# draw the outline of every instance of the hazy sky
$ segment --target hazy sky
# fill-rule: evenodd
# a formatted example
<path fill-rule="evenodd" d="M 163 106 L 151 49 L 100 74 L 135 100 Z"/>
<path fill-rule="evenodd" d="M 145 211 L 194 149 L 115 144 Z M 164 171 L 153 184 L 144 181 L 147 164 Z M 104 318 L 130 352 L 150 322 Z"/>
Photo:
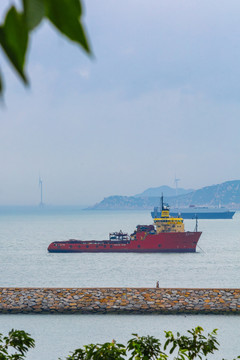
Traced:
<path fill-rule="evenodd" d="M 0 62 L 6 85 L 5 106 L 0 109 L 0 205 L 13 204 L 38 204 L 40 199 L 38 179 L 40 173 L 43 181 L 44 202 L 48 204 L 93 204 L 110 195 L 131 195 L 139 193 L 149 187 L 164 185 L 174 186 L 175 173 L 180 180 L 179 187 L 195 188 L 240 178 L 239 154 L 240 148 L 240 0 L 121 0 L 85 0 L 85 14 L 84 19 L 94 54 L 94 59 L 89 58 L 76 46 L 57 34 L 46 21 L 33 35 L 28 58 L 27 72 L 31 80 L 31 88 L 25 89 L 1 55 Z M 5 7 L 14 1 L 0 0 L 1 20 Z"/>

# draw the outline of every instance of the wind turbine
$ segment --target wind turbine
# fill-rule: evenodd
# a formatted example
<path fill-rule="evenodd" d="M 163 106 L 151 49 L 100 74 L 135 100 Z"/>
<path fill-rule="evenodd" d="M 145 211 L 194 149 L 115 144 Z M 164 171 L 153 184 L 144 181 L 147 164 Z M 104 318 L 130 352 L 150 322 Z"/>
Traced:
<path fill-rule="evenodd" d="M 178 182 L 181 180 L 175 176 L 177 175 L 175 175 L 174 184 L 175 182 L 176 192 L 176 196 L 178 196 Z"/>
<path fill-rule="evenodd" d="M 40 201 L 39 206 L 42 207 L 43 207 L 43 188 L 42 187 L 43 183 L 41 178 L 39 174 L 39 180 L 40 194 Z"/>
<path fill-rule="evenodd" d="M 178 198 L 177 200 L 178 192 L 178 183 L 180 180 L 180 179 L 176 177 L 176 173 L 175 175 L 175 177 L 174 181 L 176 189 L 176 208 L 178 208 Z"/>

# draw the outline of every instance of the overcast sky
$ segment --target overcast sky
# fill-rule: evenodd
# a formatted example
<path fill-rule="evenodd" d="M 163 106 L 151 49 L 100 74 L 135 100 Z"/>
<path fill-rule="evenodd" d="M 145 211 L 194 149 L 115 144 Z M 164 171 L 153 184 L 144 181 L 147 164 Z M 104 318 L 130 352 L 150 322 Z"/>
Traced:
<path fill-rule="evenodd" d="M 24 87 L 0 54 L 0 62 L 6 85 L 5 106 L 0 109 L 0 205 L 13 204 L 35 205 L 40 201 L 38 178 L 40 173 L 43 181 L 43 201 L 48 204 L 93 204 L 110 195 L 134 195 L 150 187 L 165 185 L 174 186 L 174 175 L 181 179 L 178 186 L 186 188 L 197 188 L 240 178 L 239 154 L 240 148 L 240 0 L 121 0 L 85 0 L 85 14 L 84 19 L 94 54 L 94 59 L 89 58 L 76 46 L 57 34 L 46 21 L 33 33 L 26 71 L 32 83 L 29 89 Z M 1 20 L 6 7 L 14 1 L 0 0 Z"/>

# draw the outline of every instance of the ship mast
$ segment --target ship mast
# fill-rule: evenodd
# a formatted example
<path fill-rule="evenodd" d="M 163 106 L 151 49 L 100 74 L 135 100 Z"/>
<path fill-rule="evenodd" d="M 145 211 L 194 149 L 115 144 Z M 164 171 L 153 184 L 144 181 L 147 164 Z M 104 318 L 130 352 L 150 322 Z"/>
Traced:
<path fill-rule="evenodd" d="M 195 230 L 193 231 L 198 232 L 198 216 L 196 215 L 195 217 L 196 221 Z"/>

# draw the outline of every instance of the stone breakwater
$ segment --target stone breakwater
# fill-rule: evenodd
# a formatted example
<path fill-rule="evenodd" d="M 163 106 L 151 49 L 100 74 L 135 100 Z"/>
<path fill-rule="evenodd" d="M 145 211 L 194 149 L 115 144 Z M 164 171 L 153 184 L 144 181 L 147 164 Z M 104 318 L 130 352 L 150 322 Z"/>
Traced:
<path fill-rule="evenodd" d="M 240 289 L 210 289 L 158 288 L 0 288 L 0 313 L 80 313 L 84 314 L 99 313 L 122 313 L 145 314 L 152 313 L 165 314 L 188 313 L 194 314 L 198 313 L 227 314 L 240 314 Z"/>

